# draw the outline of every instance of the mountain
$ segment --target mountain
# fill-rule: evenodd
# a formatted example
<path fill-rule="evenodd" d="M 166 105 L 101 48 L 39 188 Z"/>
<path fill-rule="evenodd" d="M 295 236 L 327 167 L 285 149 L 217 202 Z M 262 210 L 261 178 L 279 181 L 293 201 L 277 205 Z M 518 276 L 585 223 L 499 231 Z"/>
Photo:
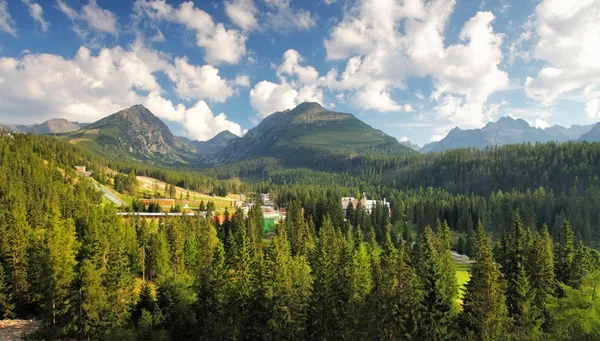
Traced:
<path fill-rule="evenodd" d="M 71 122 L 65 119 L 59 119 L 51 119 L 44 122 L 40 124 L 28 125 L 4 125 L 4 127 L 12 132 L 21 133 L 50 134 L 65 133 L 80 130 L 88 124 L 75 122 Z"/>
<path fill-rule="evenodd" d="M 579 125 L 575 125 L 570 128 L 555 126 L 543 129 L 532 127 L 525 121 L 521 119 L 514 119 L 510 117 L 504 117 L 495 122 L 491 122 L 481 129 L 475 129 L 463 130 L 459 128 L 452 129 L 444 139 L 423 146 L 421 151 L 425 153 L 430 152 L 437 152 L 445 150 L 461 148 L 484 148 L 489 146 L 510 144 L 530 142 L 530 143 L 554 141 L 559 142 L 564 142 L 576 139 L 592 129 L 592 125 L 583 126 Z"/>
<path fill-rule="evenodd" d="M 221 163 L 257 157 L 274 157 L 299 163 L 304 159 L 310 159 L 314 160 L 324 154 L 351 155 L 364 154 L 407 155 L 415 153 L 409 148 L 402 145 L 394 138 L 364 123 L 351 114 L 335 112 L 327 110 L 317 103 L 305 102 L 292 109 L 274 113 L 266 118 L 259 124 L 248 132 L 241 138 L 231 140 L 222 154 Z"/>
<path fill-rule="evenodd" d="M 595 125 L 594 125 L 590 131 L 580 136 L 578 140 L 581 141 L 596 142 L 600 142 L 600 123 L 599 123 Z"/>
<path fill-rule="evenodd" d="M 64 119 L 50 119 L 38 125 L 34 125 L 30 127 L 30 132 L 38 134 L 46 134 L 65 133 L 80 130 L 88 124 L 81 124 L 77 122 L 71 122 Z"/>
<path fill-rule="evenodd" d="M 417 144 L 415 144 L 407 140 L 408 141 L 402 141 L 399 143 L 417 152 L 420 152 L 422 148 Z"/>
<path fill-rule="evenodd" d="M 84 129 L 63 136 L 74 143 L 108 157 L 126 157 L 138 160 L 148 160 L 163 163 L 186 163 L 195 157 L 195 150 L 175 137 L 166 125 L 157 117 L 152 114 L 148 109 L 141 105 L 134 105 L 86 126 Z"/>
<path fill-rule="evenodd" d="M 227 130 L 221 132 L 208 141 L 193 141 L 193 145 L 200 154 L 214 154 L 220 151 L 227 146 L 229 142 L 241 138 Z"/>

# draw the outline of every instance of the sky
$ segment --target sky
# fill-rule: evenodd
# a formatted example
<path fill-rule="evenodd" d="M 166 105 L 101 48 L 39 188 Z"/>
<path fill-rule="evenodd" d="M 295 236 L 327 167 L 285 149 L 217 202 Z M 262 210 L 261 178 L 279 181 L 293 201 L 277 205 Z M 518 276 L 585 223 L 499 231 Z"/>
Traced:
<path fill-rule="evenodd" d="M 52 118 L 65 118 L 72 121 L 91 122 L 135 104 L 143 104 L 166 123 L 176 135 L 204 141 L 226 129 L 240 136 L 274 112 L 289 109 L 304 101 L 316 101 L 329 110 L 352 113 L 365 122 L 398 139 L 423 144 L 443 138 L 453 127 L 478 128 L 503 116 L 520 117 L 539 128 L 555 125 L 590 124 L 600 121 L 600 0 L 225 0 L 166 1 L 162 0 L 0 0 L 0 124 L 34 124 Z"/>

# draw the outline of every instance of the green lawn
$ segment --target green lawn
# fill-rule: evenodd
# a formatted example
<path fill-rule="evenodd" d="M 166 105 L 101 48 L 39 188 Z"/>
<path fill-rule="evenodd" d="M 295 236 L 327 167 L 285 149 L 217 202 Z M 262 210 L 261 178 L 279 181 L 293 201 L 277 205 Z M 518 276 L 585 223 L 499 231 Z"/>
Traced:
<path fill-rule="evenodd" d="M 454 263 L 456 274 L 457 281 L 459 286 L 459 294 L 458 298 L 461 300 L 464 294 L 465 287 L 467 283 L 470 278 L 469 267 L 469 265 L 455 261 Z"/>

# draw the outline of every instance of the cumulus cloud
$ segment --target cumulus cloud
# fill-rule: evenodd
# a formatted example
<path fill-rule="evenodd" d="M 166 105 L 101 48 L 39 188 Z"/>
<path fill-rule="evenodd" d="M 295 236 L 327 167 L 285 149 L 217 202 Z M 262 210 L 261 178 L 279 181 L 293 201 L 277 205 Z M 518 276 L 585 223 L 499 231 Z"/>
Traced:
<path fill-rule="evenodd" d="M 117 18 L 115 14 L 108 10 L 104 9 L 97 5 L 96 0 L 89 0 L 88 4 L 83 6 L 79 12 L 76 10 L 70 7 L 62 0 L 57 0 L 57 8 L 74 22 L 77 23 L 73 30 L 83 37 L 87 34 L 87 30 L 91 30 L 97 32 L 108 33 L 117 36 L 118 34 L 118 27 Z M 85 24 L 87 28 L 81 28 L 78 24 Z"/>
<path fill-rule="evenodd" d="M 588 117 L 591 121 L 596 122 L 600 119 L 600 98 L 594 98 L 596 99 L 589 100 L 586 104 L 586 112 Z"/>
<path fill-rule="evenodd" d="M 154 74 L 160 71 L 173 76 L 173 85 L 176 92 L 217 87 L 226 88 L 229 81 L 218 78 L 218 71 L 212 67 L 207 69 L 192 65 L 183 59 L 173 62 L 162 53 L 148 48 L 138 43 L 126 49 L 119 47 L 102 49 L 95 55 L 87 47 L 81 47 L 72 59 L 52 54 L 26 54 L 19 58 L 0 58 L 0 110 L 4 123 L 38 123 L 43 120 L 60 117 L 79 122 L 91 122 L 122 109 L 138 103 L 145 103 L 157 116 L 170 121 L 180 123 L 186 131 L 188 137 L 198 139 L 208 139 L 224 129 L 228 129 L 237 134 L 243 133 L 237 124 L 228 120 L 225 114 L 213 115 L 205 101 L 199 100 L 190 109 L 181 104 L 175 105 L 162 97 L 163 91 Z M 190 99 L 204 98 L 215 101 L 222 101 L 224 94 L 208 93 L 202 96 L 196 96 Z M 206 127 L 196 127 L 200 124 L 206 124 Z M 183 70 L 177 63 L 184 65 Z"/>
<path fill-rule="evenodd" d="M 8 5 L 6 0 L 0 0 L 0 30 L 8 33 L 15 37 L 17 34 L 17 30 L 15 26 L 15 23 L 11 17 L 10 13 L 8 11 Z"/>
<path fill-rule="evenodd" d="M 44 33 L 48 30 L 49 24 L 43 17 L 43 8 L 37 3 L 30 0 L 22 0 L 22 1 L 27 7 L 30 15 L 40 26 L 40 27 Z"/>
<path fill-rule="evenodd" d="M 191 64 L 184 58 L 176 58 L 174 62 L 174 67 L 168 69 L 167 74 L 171 80 L 175 84 L 174 88 L 177 95 L 181 98 L 189 100 L 199 100 L 206 99 L 218 102 L 223 102 L 233 94 L 234 90 L 226 80 L 220 77 L 218 69 L 210 65 L 196 66 Z"/>
<path fill-rule="evenodd" d="M 205 101 L 199 101 L 193 106 L 187 109 L 182 103 L 174 106 L 171 101 L 165 99 L 155 92 L 153 92 L 147 98 L 145 102 L 146 107 L 157 116 L 168 120 L 180 122 L 186 131 L 186 136 L 202 141 L 208 140 L 213 137 L 221 131 L 227 130 L 241 137 L 246 132 L 237 123 L 230 121 L 223 112 L 215 116 Z"/>
<path fill-rule="evenodd" d="M 504 35 L 494 32 L 492 25 L 495 16 L 490 12 L 479 12 L 465 23 L 460 31 L 458 43 L 448 46 L 444 44 L 446 28 L 455 5 L 455 0 L 412 0 L 401 2 L 386 0 L 361 0 L 346 10 L 343 20 L 333 27 L 324 42 L 328 60 L 347 60 L 345 70 L 340 74 L 334 68 L 322 78 L 329 88 L 349 92 L 353 106 L 362 109 L 383 111 L 408 111 L 412 109 L 393 100 L 390 94 L 393 89 L 404 90 L 408 77 L 432 77 L 434 90 L 429 99 L 437 106 L 437 118 L 443 118 L 459 125 L 478 125 L 485 121 L 490 105 L 486 102 L 492 93 L 505 89 L 508 85 L 508 74 L 498 68 L 504 57 L 501 50 Z"/>
<path fill-rule="evenodd" d="M 225 2 L 225 11 L 230 20 L 239 27 L 244 30 L 250 30 L 257 29 L 259 26 L 257 18 L 258 10 L 252 0 L 233 0 Z"/>
<path fill-rule="evenodd" d="M 263 0 L 267 10 L 262 13 L 258 10 L 253 0 L 230 0 L 225 3 L 225 12 L 232 22 L 243 30 L 248 31 L 258 29 L 274 29 L 280 32 L 285 32 L 293 30 L 308 30 L 312 28 L 316 25 L 316 21 L 310 12 L 306 10 L 292 7 L 290 0 Z"/>
<path fill-rule="evenodd" d="M 250 104 L 258 114 L 258 118 L 264 118 L 277 111 L 280 111 L 292 108 L 296 105 L 296 98 L 298 95 L 298 91 L 292 89 L 290 85 L 286 83 L 281 84 L 277 84 L 267 81 L 262 81 L 257 83 L 250 92 Z"/>
<path fill-rule="evenodd" d="M 600 44 L 600 1 L 596 0 L 563 1 L 559 0 L 544 0 L 536 6 L 534 18 L 531 23 L 531 30 L 527 34 L 533 35 L 535 43 L 532 54 L 533 58 L 546 62 L 547 66 L 541 69 L 535 77 L 527 77 L 525 83 L 525 89 L 527 96 L 539 100 L 545 104 L 549 104 L 564 94 L 582 89 L 591 85 L 600 84 Z"/>
<path fill-rule="evenodd" d="M 258 114 L 256 118 L 263 118 L 275 112 L 292 108 L 303 102 L 315 102 L 323 104 L 323 91 L 320 85 L 319 75 L 314 67 L 302 65 L 306 60 L 296 51 L 290 48 L 284 54 L 282 63 L 276 67 L 276 72 L 279 79 L 279 84 L 273 83 L 265 80 L 257 83 L 250 92 L 250 104 Z"/>
<path fill-rule="evenodd" d="M 266 14 L 266 20 L 269 26 L 278 30 L 288 31 L 293 28 L 299 30 L 308 30 L 315 26 L 317 23 L 309 11 L 302 9 L 298 9 L 291 7 L 290 0 L 264 0 L 265 3 L 270 10 Z"/>
<path fill-rule="evenodd" d="M 181 3 L 178 8 L 173 7 L 164 0 L 137 0 L 134 5 L 135 19 L 139 24 L 147 20 L 174 22 L 181 24 L 191 31 L 195 32 L 196 36 L 196 45 L 204 49 L 205 55 L 204 59 L 208 63 L 215 64 L 226 63 L 233 64 L 238 63 L 246 53 L 246 35 L 238 30 L 228 29 L 221 23 L 215 23 L 210 14 L 194 6 L 194 3 L 190 1 Z"/>

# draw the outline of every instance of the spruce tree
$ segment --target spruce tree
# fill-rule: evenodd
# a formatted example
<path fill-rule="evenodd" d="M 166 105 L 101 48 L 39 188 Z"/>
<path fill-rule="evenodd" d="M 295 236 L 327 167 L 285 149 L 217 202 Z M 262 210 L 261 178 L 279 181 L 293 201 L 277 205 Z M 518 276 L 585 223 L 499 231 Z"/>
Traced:
<path fill-rule="evenodd" d="M 463 310 L 460 316 L 460 325 L 471 339 L 478 340 L 490 341 L 499 339 L 503 334 L 507 319 L 507 312 L 501 278 L 501 273 L 499 269 L 499 265 L 494 261 L 489 241 L 486 237 L 480 221 L 475 231 L 475 253 L 474 262 L 471 267 L 469 281 L 466 286 L 466 291 L 463 300 Z"/>
<path fill-rule="evenodd" d="M 64 220 L 59 217 L 58 212 L 54 212 L 49 223 L 45 240 L 45 253 L 43 270 L 43 277 L 46 279 L 41 283 L 43 284 L 41 304 L 46 320 L 54 326 L 64 326 L 73 315 L 73 301 L 71 289 L 72 284 L 76 277 L 75 268 L 77 264 L 76 257 L 79 247 L 79 243 L 76 238 L 74 222 L 70 220 Z"/>
<path fill-rule="evenodd" d="M 414 267 L 421 280 L 423 291 L 423 298 L 421 302 L 423 309 L 419 323 L 419 338 L 426 340 L 445 340 L 451 337 L 451 327 L 457 314 L 457 310 L 455 302 L 455 297 L 451 295 L 456 285 L 456 278 L 452 284 L 447 280 L 444 256 L 439 254 L 439 243 L 432 229 L 428 225 L 420 235 L 415 245 L 415 252 Z"/>
<path fill-rule="evenodd" d="M 198 288 L 197 292 L 198 296 L 196 306 L 196 330 L 201 340 L 216 340 L 223 339 L 226 328 L 224 321 L 225 298 L 224 296 L 227 283 L 227 270 L 225 266 L 225 254 L 223 244 L 218 240 L 213 251 L 209 264 L 200 269 L 197 284 Z"/>
<path fill-rule="evenodd" d="M 573 269 L 573 262 L 575 254 L 575 248 L 574 233 L 569 222 L 565 220 L 563 224 L 560 227 L 558 234 L 557 243 L 555 247 L 554 266 L 557 281 L 566 285 L 573 285 L 572 281 L 574 276 Z"/>
<path fill-rule="evenodd" d="M 12 301 L 12 291 L 6 277 L 3 266 L 1 261 L 0 263 L 0 319 L 4 319 L 12 317 L 12 312 L 14 308 L 14 305 Z"/>

